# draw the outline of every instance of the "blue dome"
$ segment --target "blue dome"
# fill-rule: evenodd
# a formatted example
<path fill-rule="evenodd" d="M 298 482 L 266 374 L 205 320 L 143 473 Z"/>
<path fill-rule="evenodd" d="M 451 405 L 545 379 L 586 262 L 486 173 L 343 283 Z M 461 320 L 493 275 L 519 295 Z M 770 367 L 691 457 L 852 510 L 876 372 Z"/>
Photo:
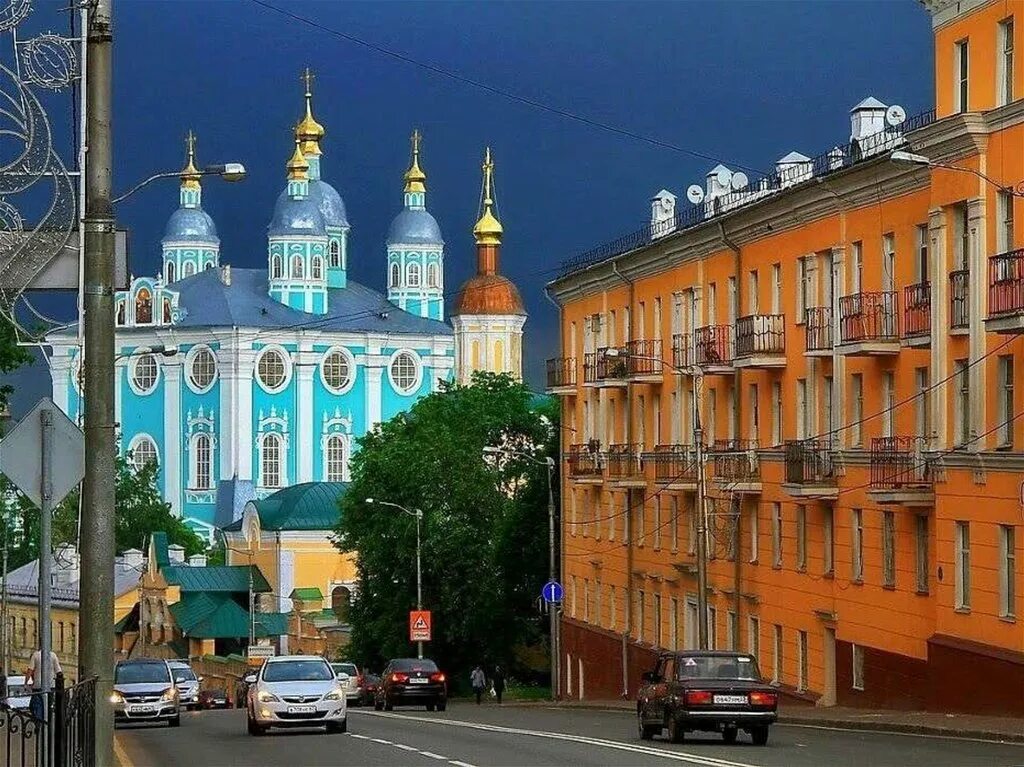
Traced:
<path fill-rule="evenodd" d="M 331 227 L 344 228 L 349 226 L 345 204 L 342 198 L 333 186 L 321 180 L 310 180 L 309 185 L 309 197 L 315 201 L 323 217 L 325 226 Z"/>
<path fill-rule="evenodd" d="M 394 219 L 388 231 L 387 244 L 436 245 L 443 245 L 444 241 L 438 223 L 430 213 L 422 209 L 403 209 Z"/>
<path fill-rule="evenodd" d="M 310 197 L 296 200 L 291 198 L 285 189 L 280 195 L 275 205 L 273 216 L 268 228 L 269 236 L 303 235 L 308 236 L 327 236 L 324 226 L 324 218 L 315 200 Z"/>
<path fill-rule="evenodd" d="M 178 208 L 170 217 L 166 226 L 163 241 L 177 241 L 219 243 L 219 239 L 214 221 L 206 212 L 199 208 Z"/>

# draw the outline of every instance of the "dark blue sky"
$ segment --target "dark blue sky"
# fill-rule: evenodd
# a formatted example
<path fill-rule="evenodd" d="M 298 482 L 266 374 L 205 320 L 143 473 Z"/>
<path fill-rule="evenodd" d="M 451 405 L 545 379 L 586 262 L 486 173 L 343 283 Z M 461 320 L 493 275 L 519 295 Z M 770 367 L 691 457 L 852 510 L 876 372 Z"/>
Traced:
<path fill-rule="evenodd" d="M 540 387 L 544 359 L 557 351 L 556 312 L 542 292 L 552 266 L 569 255 L 634 229 L 646 222 L 650 194 L 665 186 L 679 195 L 714 163 L 604 131 L 494 95 L 396 60 L 278 15 L 247 0 L 150 2 L 118 0 L 115 12 L 115 188 L 121 189 L 154 171 L 181 167 L 183 135 L 190 126 L 198 132 L 201 161 L 244 161 L 251 177 L 236 186 L 208 179 L 203 202 L 221 230 L 223 260 L 239 266 L 265 266 L 265 230 L 292 146 L 290 129 L 301 113 L 300 70 L 308 64 L 316 71 L 315 115 L 326 127 L 324 175 L 344 196 L 352 225 L 350 267 L 353 278 L 381 290 L 384 282 L 384 235 L 401 202 L 401 176 L 407 165 L 409 132 L 416 126 L 424 133 L 429 205 L 446 237 L 446 281 L 451 291 L 475 268 L 471 229 L 476 217 L 481 155 L 485 143 L 495 150 L 500 211 L 506 232 L 501 269 L 520 285 L 530 316 L 527 326 L 527 369 L 530 382 Z M 929 14 L 916 2 L 667 2 L 657 3 L 311 2 L 267 0 L 300 15 L 426 62 L 582 115 L 752 168 L 770 168 L 775 159 L 794 148 L 812 156 L 848 139 L 848 108 L 869 94 L 915 113 L 932 105 L 933 60 Z M 163 225 L 178 199 L 173 182 L 142 191 L 118 209 L 119 223 L 130 228 L 135 273 L 156 273 Z"/>

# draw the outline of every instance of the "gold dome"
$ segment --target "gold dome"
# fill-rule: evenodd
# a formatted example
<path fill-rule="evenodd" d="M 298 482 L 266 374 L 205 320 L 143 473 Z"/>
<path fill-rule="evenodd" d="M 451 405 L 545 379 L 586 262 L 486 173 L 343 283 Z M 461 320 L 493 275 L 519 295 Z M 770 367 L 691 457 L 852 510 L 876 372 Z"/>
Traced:
<path fill-rule="evenodd" d="M 483 174 L 483 181 L 482 198 L 483 212 L 473 229 L 475 240 L 478 245 L 500 245 L 503 232 L 503 228 L 500 222 L 493 213 L 494 202 L 493 197 L 493 170 L 494 166 L 491 156 L 490 148 L 486 147 L 485 158 L 482 166 Z"/>
<path fill-rule="evenodd" d="M 187 162 L 180 174 L 180 178 L 182 182 L 182 187 L 186 189 L 199 189 L 201 174 L 195 164 L 195 151 L 196 137 L 191 129 L 186 137 L 187 157 Z"/>
<path fill-rule="evenodd" d="M 417 192 L 425 193 L 426 189 L 425 184 L 426 176 L 419 165 L 419 156 L 420 152 L 421 134 L 415 129 L 411 137 L 412 149 L 412 158 L 411 165 L 404 175 L 405 187 L 404 192 L 409 193 Z"/>
<path fill-rule="evenodd" d="M 301 142 L 302 153 L 309 155 L 318 155 L 322 153 L 318 143 L 326 133 L 324 127 L 316 121 L 312 114 L 311 103 L 311 85 L 313 77 L 311 70 L 307 67 L 304 72 L 302 78 L 305 84 L 305 116 L 297 125 L 295 129 L 295 138 Z"/>
<path fill-rule="evenodd" d="M 462 285 L 454 303 L 453 316 L 464 315 L 527 315 L 518 289 L 509 279 L 499 274 L 478 274 L 471 277 Z"/>
<path fill-rule="evenodd" d="M 297 181 L 308 180 L 308 175 L 309 163 L 306 159 L 300 146 L 300 139 L 296 136 L 295 143 L 295 149 L 293 154 L 287 164 L 288 175 L 288 179 Z"/>

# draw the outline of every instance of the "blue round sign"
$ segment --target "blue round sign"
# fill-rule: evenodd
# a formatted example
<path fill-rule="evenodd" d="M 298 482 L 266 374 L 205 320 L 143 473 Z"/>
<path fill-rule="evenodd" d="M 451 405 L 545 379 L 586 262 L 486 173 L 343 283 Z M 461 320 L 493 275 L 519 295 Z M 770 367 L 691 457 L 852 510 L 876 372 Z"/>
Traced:
<path fill-rule="evenodd" d="M 542 596 L 546 603 L 553 603 L 562 602 L 564 595 L 563 585 L 556 581 L 548 581 L 542 588 Z"/>

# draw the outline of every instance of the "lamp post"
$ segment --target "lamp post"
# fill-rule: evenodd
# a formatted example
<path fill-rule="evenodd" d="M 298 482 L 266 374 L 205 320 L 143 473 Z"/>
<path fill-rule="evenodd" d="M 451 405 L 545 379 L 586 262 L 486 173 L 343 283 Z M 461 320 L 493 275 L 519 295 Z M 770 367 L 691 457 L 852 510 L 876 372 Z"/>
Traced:
<path fill-rule="evenodd" d="M 933 168 L 939 168 L 972 174 L 994 186 L 1000 191 L 1011 196 L 1024 198 L 1024 181 L 1019 182 L 1015 185 L 1002 185 L 990 177 L 972 168 L 958 166 L 932 160 L 926 156 L 920 154 L 902 150 L 894 150 L 890 155 L 890 161 Z"/>
<path fill-rule="evenodd" d="M 708 625 L 707 592 L 708 581 L 707 564 L 706 458 L 703 442 L 703 430 L 700 418 L 700 409 L 698 399 L 698 393 L 703 374 L 699 366 L 695 365 L 680 367 L 659 358 L 651 356 L 632 354 L 624 349 L 612 347 L 606 350 L 605 355 L 616 358 L 630 358 L 647 360 L 655 362 L 674 371 L 691 377 L 692 397 L 692 430 L 697 470 L 697 543 L 696 547 L 697 569 L 698 647 L 701 651 L 708 649 L 709 629 Z"/>
<path fill-rule="evenodd" d="M 416 570 L 417 592 L 417 610 L 422 610 L 422 584 L 421 561 L 421 523 L 423 512 L 419 509 L 411 510 L 401 505 L 395 503 L 372 498 L 365 498 L 365 504 L 384 506 L 396 509 L 416 519 Z M 423 659 L 423 642 L 418 640 L 417 645 L 418 658 Z"/>
<path fill-rule="evenodd" d="M 218 176 L 228 182 L 237 182 L 243 180 L 248 173 L 242 163 L 230 163 L 209 165 L 198 171 L 198 175 L 205 176 Z M 144 187 L 157 180 L 167 178 L 179 178 L 182 171 L 166 171 L 156 173 L 143 180 L 119 196 L 113 199 L 111 203 L 119 203 Z"/>
<path fill-rule="evenodd" d="M 555 541 L 556 537 L 555 508 L 553 489 L 555 468 L 555 460 L 549 456 L 542 461 L 526 453 L 512 449 L 485 445 L 483 452 L 489 455 L 513 455 L 538 465 L 547 466 L 548 511 L 549 525 L 548 533 L 549 543 L 549 581 L 558 581 Z M 551 696 L 553 700 L 557 700 L 560 686 L 559 651 L 559 636 L 556 604 L 548 603 L 549 625 Z"/>

